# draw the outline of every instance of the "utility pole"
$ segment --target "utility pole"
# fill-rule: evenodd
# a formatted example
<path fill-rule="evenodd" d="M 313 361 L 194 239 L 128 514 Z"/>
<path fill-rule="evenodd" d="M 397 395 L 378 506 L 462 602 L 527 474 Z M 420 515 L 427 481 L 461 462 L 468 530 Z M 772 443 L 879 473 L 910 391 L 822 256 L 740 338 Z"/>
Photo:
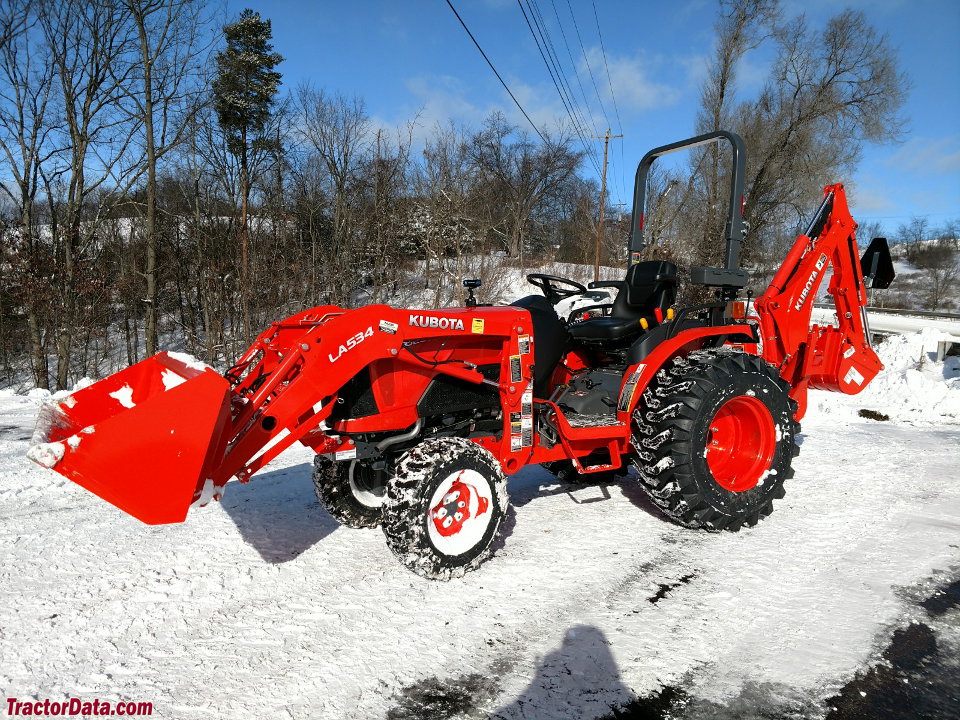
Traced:
<path fill-rule="evenodd" d="M 606 174 L 609 140 L 612 138 L 622 138 L 624 135 L 610 135 L 610 129 L 608 128 L 604 136 L 590 136 L 594 139 L 604 139 L 604 154 L 602 174 L 602 181 L 601 192 L 598 227 L 595 251 L 595 280 L 599 280 L 599 272 L 601 249 L 601 242 L 603 233 L 604 219 L 604 211 L 606 179 Z"/>

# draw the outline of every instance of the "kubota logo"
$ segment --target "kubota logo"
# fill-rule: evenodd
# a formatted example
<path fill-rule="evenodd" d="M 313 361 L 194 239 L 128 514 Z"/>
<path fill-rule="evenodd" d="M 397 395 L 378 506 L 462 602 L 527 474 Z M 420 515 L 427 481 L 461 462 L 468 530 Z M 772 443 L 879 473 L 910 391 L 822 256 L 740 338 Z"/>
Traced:
<path fill-rule="evenodd" d="M 462 319 L 420 315 L 409 315 L 409 326 L 418 327 L 458 330 L 465 330 L 464 324 Z"/>
<path fill-rule="evenodd" d="M 795 310 L 800 310 L 804 304 L 820 273 L 826 264 L 828 259 L 825 254 L 822 254 L 815 265 L 815 269 L 811 274 L 809 278 L 805 284 L 795 305 Z"/>

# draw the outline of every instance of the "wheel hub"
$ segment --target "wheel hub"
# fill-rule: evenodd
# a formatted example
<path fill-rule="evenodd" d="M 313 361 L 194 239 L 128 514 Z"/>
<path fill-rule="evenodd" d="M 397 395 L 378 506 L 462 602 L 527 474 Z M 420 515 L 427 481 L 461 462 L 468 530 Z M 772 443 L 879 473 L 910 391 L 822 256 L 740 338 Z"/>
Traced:
<path fill-rule="evenodd" d="M 742 492 L 757 486 L 769 471 L 775 454 L 777 438 L 774 420 L 765 404 L 754 396 L 742 395 L 730 399 L 721 406 L 713 417 L 707 434 L 706 457 L 707 464 L 716 482 L 724 489 L 735 492 Z"/>
<path fill-rule="evenodd" d="M 493 516 L 491 509 L 493 494 L 490 484 L 483 476 L 470 468 L 452 473 L 436 488 L 428 507 L 427 528 L 431 541 L 440 552 L 450 556 L 455 556 L 467 551 L 481 540 Z"/>
<path fill-rule="evenodd" d="M 439 503 L 431 509 L 431 516 L 437 531 L 442 537 L 448 537 L 460 532 L 464 524 L 472 517 L 478 516 L 486 512 L 489 507 L 489 500 L 478 493 L 476 488 L 466 483 L 462 482 L 458 476 Z M 475 496 L 477 503 L 472 503 Z M 471 505 L 474 509 L 471 514 Z"/>

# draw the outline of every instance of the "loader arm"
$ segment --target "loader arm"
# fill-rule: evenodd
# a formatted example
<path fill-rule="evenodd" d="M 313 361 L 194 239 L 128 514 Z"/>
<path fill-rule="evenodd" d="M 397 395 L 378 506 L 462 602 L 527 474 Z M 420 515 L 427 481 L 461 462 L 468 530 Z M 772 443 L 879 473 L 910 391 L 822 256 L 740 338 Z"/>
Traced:
<path fill-rule="evenodd" d="M 762 357 L 780 369 L 780 374 L 791 386 L 791 395 L 798 403 L 797 419 L 803 416 L 806 406 L 806 392 L 810 388 L 853 394 L 860 392 L 882 369 L 882 365 L 871 345 L 869 329 L 864 309 L 868 301 L 856 241 L 856 224 L 849 212 L 843 185 L 837 184 L 825 187 L 823 201 L 806 232 L 799 236 L 767 289 L 755 303 L 763 341 Z M 828 288 L 836 310 L 837 326 L 810 325 L 815 298 L 829 266 L 834 272 Z"/>
<path fill-rule="evenodd" d="M 318 452 L 342 448 L 345 442 L 335 434 L 329 435 L 316 432 L 329 417 L 343 385 L 375 360 L 389 358 L 402 366 L 428 367 L 434 372 L 478 384 L 485 382 L 484 376 L 466 362 L 448 362 L 434 366 L 403 350 L 411 334 L 404 325 L 410 313 L 381 305 L 371 305 L 347 312 L 335 307 L 318 308 L 271 325 L 225 376 L 233 383 L 234 406 L 238 406 L 232 421 L 231 439 L 219 464 L 208 471 L 215 487 L 222 487 L 232 476 L 244 482 L 288 447 L 312 434 L 317 436 L 312 444 Z M 418 339 L 443 333 L 441 329 L 417 332 Z M 412 425 L 417 418 L 411 414 L 404 426 Z M 383 320 L 393 330 L 385 332 Z"/>

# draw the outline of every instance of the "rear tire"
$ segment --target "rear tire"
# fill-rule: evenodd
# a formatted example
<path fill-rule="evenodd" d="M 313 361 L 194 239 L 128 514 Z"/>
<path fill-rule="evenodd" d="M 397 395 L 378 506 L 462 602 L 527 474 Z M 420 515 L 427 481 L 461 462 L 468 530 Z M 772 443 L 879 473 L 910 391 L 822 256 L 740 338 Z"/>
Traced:
<path fill-rule="evenodd" d="M 383 510 L 382 528 L 389 548 L 405 566 L 423 578 L 446 580 L 477 568 L 491 553 L 491 547 L 508 507 L 505 476 L 493 455 L 475 443 L 461 438 L 428 438 L 406 453 L 399 461 L 395 475 L 389 479 Z"/>
<path fill-rule="evenodd" d="M 772 366 L 756 356 L 724 349 L 695 351 L 685 358 L 675 358 L 659 371 L 645 392 L 639 408 L 634 413 L 633 443 L 635 451 L 634 461 L 644 487 L 653 502 L 670 518 L 687 527 L 736 531 L 745 526 L 752 526 L 772 511 L 772 500 L 784 497 L 784 482 L 793 476 L 792 459 L 800 452 L 794 441 L 801 425 L 792 418 L 798 406 L 789 396 L 789 387 Z"/>
<path fill-rule="evenodd" d="M 316 455 L 314 462 L 313 482 L 316 495 L 322 507 L 339 523 L 348 527 L 357 528 L 376 527 L 380 522 L 386 479 L 385 473 L 377 471 L 355 460 L 336 462 L 323 455 Z"/>

